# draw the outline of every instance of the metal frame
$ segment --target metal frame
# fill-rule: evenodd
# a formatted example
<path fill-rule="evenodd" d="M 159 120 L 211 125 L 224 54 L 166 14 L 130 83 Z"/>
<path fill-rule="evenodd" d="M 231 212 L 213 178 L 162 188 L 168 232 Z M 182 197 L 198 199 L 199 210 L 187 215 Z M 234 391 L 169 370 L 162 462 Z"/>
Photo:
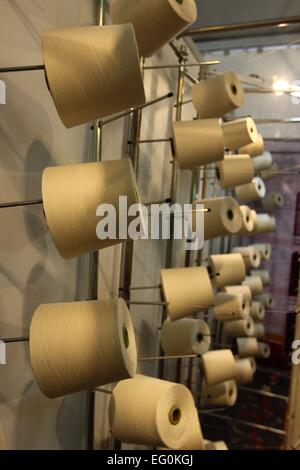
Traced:
<path fill-rule="evenodd" d="M 292 25 L 296 24 L 300 24 L 300 16 L 293 17 L 283 17 L 276 19 L 265 20 L 252 22 L 231 24 L 225 25 L 217 25 L 205 27 L 195 28 L 191 28 L 183 32 L 179 37 L 191 37 L 195 38 L 210 34 L 213 35 L 217 33 L 223 33 L 240 31 L 247 30 L 257 29 L 270 27 L 285 28 Z"/>

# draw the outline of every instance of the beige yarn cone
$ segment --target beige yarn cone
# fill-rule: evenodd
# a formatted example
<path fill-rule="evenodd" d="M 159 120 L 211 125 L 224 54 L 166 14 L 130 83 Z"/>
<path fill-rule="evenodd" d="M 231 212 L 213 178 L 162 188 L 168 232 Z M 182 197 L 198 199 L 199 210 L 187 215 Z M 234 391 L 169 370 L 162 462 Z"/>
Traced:
<path fill-rule="evenodd" d="M 67 259 L 104 248 L 125 241 L 119 237 L 119 210 L 123 210 L 119 205 L 119 196 L 127 196 L 127 202 L 128 206 L 139 203 L 139 197 L 132 165 L 129 159 L 123 159 L 98 163 L 89 163 L 46 168 L 43 173 L 42 180 L 42 190 L 44 210 L 49 230 L 58 251 L 63 258 Z M 98 239 L 96 231 L 97 225 L 104 217 L 96 215 L 96 209 L 101 204 L 111 204 L 116 210 L 116 238 Z M 125 233 L 125 240 L 129 237 Z"/>
<path fill-rule="evenodd" d="M 139 50 L 142 57 L 150 57 L 158 50 L 185 29 L 197 19 L 197 7 L 194 0 L 137 0 L 110 0 L 110 13 L 113 24 L 132 23 L 136 34 Z"/>
<path fill-rule="evenodd" d="M 111 383 L 134 376 L 136 372 L 137 362 L 136 346 L 133 327 L 128 309 L 123 299 L 113 299 L 115 300 L 100 301 L 76 302 L 40 305 L 34 313 L 30 329 L 30 356 L 33 373 L 42 392 L 49 398 L 53 398 L 89 389 L 93 387 Z"/>
<path fill-rule="evenodd" d="M 42 38 L 42 47 L 48 85 L 59 115 L 64 125 L 69 128 L 137 106 L 145 103 L 145 95 L 140 66 L 136 41 L 132 25 L 96 26 L 46 30 Z"/>

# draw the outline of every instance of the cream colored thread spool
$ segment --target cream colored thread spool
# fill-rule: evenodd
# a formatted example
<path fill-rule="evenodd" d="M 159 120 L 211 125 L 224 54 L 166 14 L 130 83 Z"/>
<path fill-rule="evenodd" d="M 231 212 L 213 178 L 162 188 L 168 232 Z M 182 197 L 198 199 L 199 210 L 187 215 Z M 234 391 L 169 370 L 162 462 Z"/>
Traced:
<path fill-rule="evenodd" d="M 229 450 L 227 444 L 223 441 L 214 441 L 216 442 L 210 441 L 206 441 L 205 450 L 210 451 L 225 451 Z"/>
<path fill-rule="evenodd" d="M 244 91 L 241 83 L 238 77 L 233 73 L 229 71 L 216 77 L 201 81 L 192 88 L 192 99 L 198 115 L 201 119 L 206 118 L 219 118 L 239 107 L 244 103 Z"/>
<path fill-rule="evenodd" d="M 238 337 L 236 341 L 237 344 L 238 354 L 240 358 L 246 358 L 252 356 L 258 356 L 259 352 L 259 350 L 257 338 L 251 337 Z"/>
<path fill-rule="evenodd" d="M 253 365 L 250 358 L 245 358 L 243 359 L 236 359 L 236 381 L 238 385 L 241 384 L 247 384 L 252 382 L 254 378 L 254 374 Z"/>
<path fill-rule="evenodd" d="M 222 129 L 218 119 L 208 119 L 204 120 L 173 122 L 173 135 L 175 151 L 175 156 L 180 169 L 193 169 L 203 165 L 223 160 L 224 156 L 224 143 Z"/>
<path fill-rule="evenodd" d="M 258 250 L 261 256 L 262 260 L 264 260 L 265 261 L 270 259 L 272 255 L 272 248 L 271 244 L 255 244 L 251 246 L 256 250 Z"/>
<path fill-rule="evenodd" d="M 261 279 L 264 287 L 270 285 L 271 281 L 270 275 L 269 271 L 265 270 L 251 270 L 251 276 L 259 276 Z"/>
<path fill-rule="evenodd" d="M 205 379 L 206 384 L 209 386 L 213 385 L 235 378 L 236 369 L 235 364 L 235 360 L 231 350 L 227 349 L 222 349 L 224 350 L 209 351 L 202 356 L 200 366 Z"/>
<path fill-rule="evenodd" d="M 263 197 L 262 204 L 262 205 L 264 209 L 279 209 L 283 207 L 284 205 L 284 198 L 282 194 L 277 192 L 275 193 L 267 194 L 264 199 Z"/>
<path fill-rule="evenodd" d="M 216 238 L 225 235 L 236 234 L 241 229 L 242 223 L 242 218 L 238 202 L 233 197 L 223 197 L 219 198 L 215 198 L 196 201 L 195 205 L 200 204 L 204 205 L 204 209 L 209 209 L 209 212 L 204 212 L 204 236 L 205 240 Z"/>
<path fill-rule="evenodd" d="M 235 295 L 223 293 L 221 292 L 216 295 L 215 300 L 216 305 L 214 308 L 214 312 L 215 318 L 219 321 L 223 322 L 230 321 L 238 319 L 243 319 L 248 317 L 250 313 L 250 302 L 241 294 L 237 294 Z"/>
<path fill-rule="evenodd" d="M 237 397 L 237 386 L 235 380 L 231 380 L 211 386 L 208 386 L 203 380 L 202 391 L 201 395 L 203 402 L 204 406 L 227 406 L 231 407 L 236 403 Z"/>
<path fill-rule="evenodd" d="M 109 411 L 109 420 L 114 437 L 122 442 L 159 447 L 160 446 L 177 449 L 185 444 L 190 435 L 190 427 L 194 414 L 195 406 L 193 398 L 189 390 L 183 385 L 137 374 L 135 378 L 119 382 L 113 390 Z"/>
<path fill-rule="evenodd" d="M 6 441 L 4 432 L 2 427 L 0 424 L 0 450 L 5 450 L 6 448 Z"/>
<path fill-rule="evenodd" d="M 258 177 L 254 177 L 256 178 L 253 178 L 252 182 L 244 185 L 238 186 L 235 189 L 235 194 L 237 199 L 242 203 L 261 199 L 265 196 L 266 192 L 266 188 L 264 183 L 262 179 Z"/>
<path fill-rule="evenodd" d="M 201 427 L 198 414 L 198 411 L 195 407 L 194 410 L 191 423 L 190 424 L 190 431 L 189 436 L 186 442 L 178 449 L 176 450 L 204 450 L 204 441 Z"/>
<path fill-rule="evenodd" d="M 250 315 L 253 319 L 254 320 L 263 320 L 265 317 L 265 308 L 263 304 L 261 302 L 253 301 L 250 308 Z"/>
<path fill-rule="evenodd" d="M 180 318 L 198 313 L 214 306 L 214 298 L 213 291 L 209 275 L 207 269 L 203 267 L 191 267 L 189 268 L 185 268 L 165 269 L 161 270 L 162 291 L 165 301 L 168 303 L 167 308 L 167 312 L 172 321 L 177 320 Z"/>
<path fill-rule="evenodd" d="M 48 226 L 55 245 L 61 256 L 66 259 L 74 257 L 119 243 L 124 240 L 119 238 L 119 210 L 124 209 L 119 206 L 119 196 L 127 196 L 127 207 L 139 203 L 139 197 L 132 165 L 129 159 L 123 159 L 98 163 L 89 163 L 46 168 L 43 173 L 42 180 L 42 190 L 44 210 Z M 96 231 L 97 224 L 104 218 L 96 215 L 96 209 L 101 204 L 110 204 L 116 209 L 116 239 L 99 240 Z"/>
<path fill-rule="evenodd" d="M 263 324 L 264 323 L 258 322 L 254 322 L 254 331 L 252 336 L 256 337 L 258 339 L 263 339 L 265 336 L 265 328 Z"/>
<path fill-rule="evenodd" d="M 161 332 L 161 342 L 162 348 L 166 355 L 172 356 L 179 355 L 190 355 L 194 354 L 203 355 L 209 350 L 211 342 L 210 329 L 208 325 L 204 320 L 200 319 L 185 318 L 175 321 L 171 321 L 168 317 L 163 324 Z"/>
<path fill-rule="evenodd" d="M 211 255 L 209 258 L 209 268 L 213 275 L 213 283 L 217 288 L 221 288 L 227 285 L 233 285 L 241 283 L 245 279 L 246 275 L 246 271 L 244 259 L 240 253 L 234 253 L 230 254 Z"/>
<path fill-rule="evenodd" d="M 240 208 L 242 216 L 242 221 L 243 221 L 241 230 L 239 231 L 239 235 L 245 235 L 250 233 L 253 231 L 255 218 L 252 210 L 247 206 L 240 206 Z"/>
<path fill-rule="evenodd" d="M 132 25 L 96 26 L 48 30 L 43 33 L 42 48 L 48 85 L 59 115 L 64 125 L 68 128 L 89 122 L 95 119 L 113 114 L 145 103 L 145 96 L 136 41 Z"/>
<path fill-rule="evenodd" d="M 140 0 L 136 1 L 128 0 L 110 0 L 110 14 L 113 24 L 132 23 L 134 28 L 138 44 L 140 55 L 143 57 L 150 57 L 157 51 L 190 25 L 196 21 L 197 17 L 197 7 L 194 0 L 186 0 L 182 1 L 174 0 Z"/>
<path fill-rule="evenodd" d="M 277 227 L 277 223 L 275 217 L 271 216 L 268 214 L 257 214 L 256 220 L 254 226 L 253 232 L 254 234 L 275 232 L 273 231 L 275 231 Z"/>
<path fill-rule="evenodd" d="M 218 163 L 216 167 L 216 174 L 219 185 L 224 189 L 233 187 L 237 186 L 251 182 L 254 177 L 254 169 L 251 157 L 248 155 L 226 155 L 223 161 Z"/>
<path fill-rule="evenodd" d="M 264 181 L 276 178 L 279 174 L 279 168 L 277 163 L 273 163 L 271 167 L 269 169 L 262 171 L 260 175 L 261 177 Z"/>
<path fill-rule="evenodd" d="M 254 323 L 251 317 L 248 317 L 250 318 L 239 320 L 235 320 L 228 322 L 224 323 L 223 328 L 223 333 L 230 337 L 247 336 L 251 337 L 254 333 Z"/>
<path fill-rule="evenodd" d="M 233 249 L 233 253 L 240 253 L 242 256 L 244 260 L 247 269 L 252 268 L 257 268 L 260 266 L 261 262 L 261 256 L 260 252 L 256 247 L 252 246 L 247 246 L 249 247 L 236 247 Z"/>
<path fill-rule="evenodd" d="M 251 214 L 253 221 L 255 227 L 255 225 L 257 217 L 257 213 L 256 211 L 251 209 Z M 254 231 L 254 226 L 253 229 Z"/>
<path fill-rule="evenodd" d="M 244 299 L 247 300 L 251 305 L 252 299 L 252 294 L 251 290 L 249 286 L 241 285 L 237 285 L 239 286 L 225 286 L 223 289 L 224 292 L 231 295 L 239 295 L 237 294 L 243 295 Z"/>
<path fill-rule="evenodd" d="M 240 148 L 239 151 L 241 153 L 245 153 L 251 155 L 251 157 L 256 157 L 262 155 L 264 151 L 264 142 L 263 138 L 261 134 L 257 134 L 255 141 L 251 143 Z"/>
<path fill-rule="evenodd" d="M 247 276 L 245 280 L 244 280 L 242 284 L 246 286 L 249 286 L 251 290 L 253 296 L 261 294 L 263 291 L 263 284 L 261 278 L 258 276 Z"/>
<path fill-rule="evenodd" d="M 269 152 L 264 152 L 263 155 L 259 155 L 259 156 L 252 158 L 253 165 L 256 172 L 265 170 L 270 169 L 273 163 L 273 159 L 271 153 Z"/>
<path fill-rule="evenodd" d="M 268 359 L 271 355 L 271 350 L 270 346 L 266 343 L 259 342 L 258 344 L 259 350 L 259 357 L 263 359 Z"/>
<path fill-rule="evenodd" d="M 85 390 L 92 387 L 107 384 L 134 376 L 137 368 L 137 356 L 135 339 L 129 311 L 124 300 L 119 299 L 104 301 L 76 302 L 42 305 L 38 307 L 34 314 L 30 329 L 30 356 L 33 373 L 42 392 L 49 398 L 53 398 Z"/>
<path fill-rule="evenodd" d="M 228 122 L 223 124 L 223 133 L 224 137 L 225 147 L 230 150 L 235 150 L 243 146 L 254 142 L 257 138 L 257 130 L 256 125 L 252 118 L 243 118 Z M 249 155 L 249 152 L 239 152 L 245 155 Z"/>

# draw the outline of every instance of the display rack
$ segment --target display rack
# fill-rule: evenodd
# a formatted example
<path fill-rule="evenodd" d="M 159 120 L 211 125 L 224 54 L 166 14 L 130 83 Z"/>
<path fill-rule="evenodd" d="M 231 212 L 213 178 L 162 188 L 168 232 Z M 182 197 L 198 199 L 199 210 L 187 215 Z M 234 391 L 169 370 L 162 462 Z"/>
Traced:
<path fill-rule="evenodd" d="M 93 136 L 93 143 L 92 162 L 102 162 L 102 149 L 103 133 L 105 125 L 128 116 L 128 129 L 124 157 L 131 159 L 138 182 L 140 165 L 139 166 L 140 145 L 151 143 L 170 143 L 170 148 L 172 155 L 172 169 L 170 193 L 169 198 L 164 201 L 171 205 L 177 201 L 179 168 L 175 158 L 172 138 L 168 136 L 145 140 L 141 140 L 143 109 L 173 97 L 173 92 L 169 93 L 150 101 L 144 105 L 126 111 L 110 118 L 95 121 L 91 129 Z M 188 61 L 189 53 L 186 45 L 172 41 L 170 46 L 174 53 L 178 64 L 147 65 L 146 59 L 142 58 L 140 63 L 143 75 L 149 71 L 153 72 L 175 68 L 178 72 L 176 83 L 176 97 L 174 105 L 176 121 L 181 121 L 183 108 L 190 100 L 184 101 L 186 80 L 195 83 L 208 77 L 211 66 L 217 65 L 220 61 L 199 61 L 195 63 Z M 155 290 L 160 290 L 161 286 L 132 286 L 134 251 L 134 241 L 127 241 L 123 246 L 122 252 L 120 286 L 120 294 L 125 300 L 128 305 L 139 305 L 158 306 L 162 308 L 161 325 L 167 317 L 167 303 L 162 299 L 158 301 L 138 301 L 130 299 L 132 291 Z M 165 356 L 161 347 L 156 356 L 140 357 L 139 362 L 158 361 L 158 378 L 164 378 L 164 361 L 177 360 L 175 382 L 181 382 L 184 368 L 188 368 L 186 383 L 191 390 L 195 384 L 199 390 L 201 378 L 200 370 L 194 359 L 199 359 L 200 355 L 176 356 Z M 214 183 L 216 177 L 202 167 L 193 171 L 191 181 L 189 203 L 194 203 L 197 194 L 199 199 L 205 199 L 208 191 L 208 184 Z M 90 450 L 94 449 L 95 439 L 95 393 L 101 393 L 110 395 L 112 391 L 97 387 L 87 391 L 87 436 L 86 447 Z M 216 410 L 206 410 L 200 409 L 201 394 L 197 394 L 198 400 L 198 411 L 203 414 L 207 413 L 215 418 L 252 428 L 285 436 L 286 431 L 218 414 Z M 89 255 L 89 300 L 96 300 L 99 296 L 99 286 L 101 282 L 99 275 L 99 250 Z M 197 37 L 202 34 L 221 31 L 238 31 L 246 28 L 274 26 L 288 19 L 243 25 L 230 25 L 226 27 L 215 29 L 204 28 L 186 31 L 183 35 Z M 190 252 L 186 252 L 184 263 L 185 267 L 206 265 L 207 255 L 201 250 L 193 257 Z M 43 65 L 1 68 L 0 72 L 6 73 L 45 70 Z M 240 387 L 245 391 L 272 399 L 287 401 L 287 397 L 281 395 L 245 387 Z M 1 203 L 0 208 L 41 205 L 42 199 Z M 107 5 L 105 0 L 98 0 L 98 7 L 96 24 L 100 26 L 104 25 L 107 13 L 106 9 Z M 173 268 L 173 236 L 167 241 L 165 260 L 164 264 L 166 268 Z M 218 326 L 211 335 L 214 339 L 214 349 L 229 346 L 222 341 L 222 331 Z M 299 123 L 299 119 L 257 119 L 259 124 L 277 123 Z M 29 336 L 6 338 L 2 339 L 3 343 L 28 342 Z M 230 252 L 230 240 L 224 236 L 221 242 L 222 252 Z M 187 71 L 189 67 L 198 68 L 198 75 L 197 79 Z M 254 89 L 246 89 L 250 93 L 270 93 L 270 90 Z M 208 246 L 208 254 L 216 252 L 213 241 L 209 241 Z M 289 23 L 293 24 L 300 23 L 300 18 L 289 18 Z M 121 443 L 114 442 L 114 449 L 121 449 Z M 171 221 L 171 234 L 174 229 L 174 217 Z M 183 365 L 182 359 L 188 360 L 187 364 Z M 207 169 L 213 170 L 213 166 Z M 194 373 L 196 369 L 196 379 Z"/>

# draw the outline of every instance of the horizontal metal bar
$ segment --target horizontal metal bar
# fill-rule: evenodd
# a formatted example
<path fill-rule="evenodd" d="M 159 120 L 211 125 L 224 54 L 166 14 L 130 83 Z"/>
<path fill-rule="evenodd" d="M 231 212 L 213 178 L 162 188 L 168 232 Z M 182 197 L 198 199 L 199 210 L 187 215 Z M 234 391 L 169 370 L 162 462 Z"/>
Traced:
<path fill-rule="evenodd" d="M 202 356 L 198 355 L 187 355 L 183 356 L 182 355 L 178 356 L 160 356 L 146 357 L 142 357 L 137 360 L 142 361 L 147 361 L 164 360 L 169 360 L 184 359 L 188 359 L 199 358 Z"/>
<path fill-rule="evenodd" d="M 167 69 L 170 69 L 177 68 L 177 69 L 182 67 L 182 64 L 170 64 L 168 65 L 158 65 L 148 66 L 144 66 L 144 70 Z M 210 61 L 205 61 L 194 63 L 188 63 L 184 64 L 184 67 L 199 67 L 205 65 L 216 65 L 220 64 L 220 61 L 218 60 L 208 60 Z"/>
<path fill-rule="evenodd" d="M 258 124 L 300 124 L 300 117 L 297 117 L 293 118 L 280 119 L 264 118 L 255 118 L 255 123 Z"/>
<path fill-rule="evenodd" d="M 274 151 L 273 150 L 271 151 L 272 155 L 300 155 L 300 150 L 298 151 L 287 151 L 289 150 L 280 151 L 278 150 Z M 267 170 L 262 170 L 265 171 L 269 171 Z M 279 171 L 278 173 L 280 173 Z M 297 171 L 296 173 L 298 173 Z"/>
<path fill-rule="evenodd" d="M 32 66 L 24 66 L 10 67 L 0 68 L 0 73 L 4 73 L 21 72 L 30 71 L 45 70 L 45 66 L 43 65 L 34 65 Z"/>
<path fill-rule="evenodd" d="M 143 286 L 131 287 L 128 289 L 133 290 L 152 290 L 159 289 L 161 288 L 160 284 L 159 286 Z M 121 288 L 120 287 L 119 291 L 123 291 L 125 289 Z"/>
<path fill-rule="evenodd" d="M 135 107 L 123 112 L 116 115 L 110 118 L 102 120 L 99 123 L 99 127 L 102 127 L 129 115 L 136 111 L 138 111 L 146 108 L 162 101 L 166 99 L 172 98 L 174 95 L 173 91 L 168 93 L 160 97 L 155 99 L 148 102 L 143 105 Z"/>
<path fill-rule="evenodd" d="M 256 21 L 244 23 L 240 23 L 224 25 L 216 25 L 205 27 L 195 28 L 191 28 L 184 31 L 180 36 L 181 37 L 191 36 L 195 37 L 208 34 L 223 33 L 253 29 L 256 29 L 270 27 L 286 27 L 295 24 L 300 24 L 300 16 L 296 16 L 294 17 L 273 19 L 267 20 Z"/>
<path fill-rule="evenodd" d="M 290 137 L 284 138 L 275 138 L 267 137 L 263 139 L 266 142 L 270 142 L 274 143 L 281 142 L 285 143 L 286 142 L 291 142 L 295 143 L 300 142 L 300 138 L 288 138 Z"/>
<path fill-rule="evenodd" d="M 256 429 L 284 436 L 286 435 L 286 431 L 282 430 L 268 426 L 263 425 L 246 421 L 226 416 L 219 415 L 211 412 L 210 416 L 212 416 L 215 418 L 222 420 L 231 422 L 237 424 L 239 424 Z"/>
<path fill-rule="evenodd" d="M 25 206 L 38 205 L 43 203 L 43 201 L 42 199 L 38 199 L 36 200 L 20 201 L 12 202 L 0 203 L 0 209 L 3 208 L 7 208 Z"/>
<path fill-rule="evenodd" d="M 209 414 L 223 411 L 227 411 L 227 408 L 217 408 L 215 409 L 207 409 L 199 410 L 197 411 L 201 414 Z"/>
<path fill-rule="evenodd" d="M 173 141 L 172 140 L 171 136 L 170 138 L 156 139 L 140 140 L 136 142 L 130 141 L 126 142 L 129 144 L 127 145 L 132 145 L 134 143 L 142 144 L 151 143 L 169 142 Z"/>
<path fill-rule="evenodd" d="M 6 338 L 0 339 L 3 343 L 10 343 L 25 342 L 29 341 L 29 337 L 27 336 L 25 337 L 20 337 L 10 338 Z"/>
<path fill-rule="evenodd" d="M 183 101 L 180 106 L 193 103 L 192 99 L 188 99 L 190 100 Z M 178 107 L 177 103 L 176 105 L 175 103 L 174 107 Z"/>
<path fill-rule="evenodd" d="M 268 391 L 254 389 L 249 387 L 239 386 L 239 390 L 240 390 L 251 393 L 266 397 L 273 398 L 281 400 L 288 402 L 288 397 L 278 394 L 277 394 L 270 392 L 266 392 Z"/>
<path fill-rule="evenodd" d="M 170 304 L 167 302 L 156 302 L 138 301 L 127 301 L 125 302 L 129 305 L 137 305 L 154 306 L 167 306 Z"/>
<path fill-rule="evenodd" d="M 293 89 L 285 90 L 275 90 L 272 88 L 258 88 L 252 87 L 254 88 L 244 88 L 244 92 L 247 93 L 251 93 L 262 94 L 266 93 L 267 94 L 278 94 L 278 93 L 290 95 L 292 93 L 294 93 L 298 91 L 298 90 Z"/>

